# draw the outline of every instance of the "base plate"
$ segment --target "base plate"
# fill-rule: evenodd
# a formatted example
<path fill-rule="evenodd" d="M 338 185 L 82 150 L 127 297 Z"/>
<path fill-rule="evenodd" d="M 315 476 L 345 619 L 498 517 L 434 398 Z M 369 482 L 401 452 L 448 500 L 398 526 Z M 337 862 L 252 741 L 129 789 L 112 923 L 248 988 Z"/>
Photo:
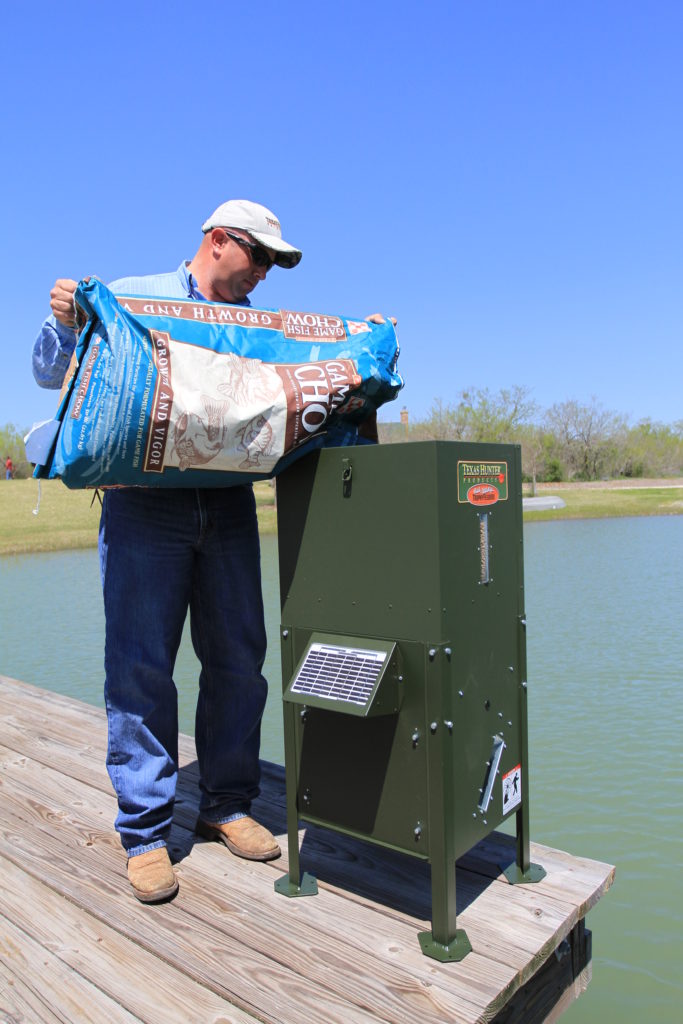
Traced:
<path fill-rule="evenodd" d="M 431 957 L 441 962 L 453 962 L 460 961 L 473 950 L 465 931 L 457 928 L 454 938 L 447 945 L 435 941 L 431 931 L 419 932 L 418 937 L 423 954 Z"/>
<path fill-rule="evenodd" d="M 502 871 L 510 884 L 536 883 L 543 879 L 546 875 L 546 870 L 540 865 L 531 863 L 527 872 L 522 872 L 516 862 L 513 863 L 506 866 L 500 865 Z"/>
<path fill-rule="evenodd" d="M 295 897 L 316 895 L 318 891 L 317 881 L 315 877 L 304 871 L 299 885 L 292 881 L 289 875 L 284 875 L 274 882 L 274 887 L 275 891 L 282 895 L 289 897 Z"/>

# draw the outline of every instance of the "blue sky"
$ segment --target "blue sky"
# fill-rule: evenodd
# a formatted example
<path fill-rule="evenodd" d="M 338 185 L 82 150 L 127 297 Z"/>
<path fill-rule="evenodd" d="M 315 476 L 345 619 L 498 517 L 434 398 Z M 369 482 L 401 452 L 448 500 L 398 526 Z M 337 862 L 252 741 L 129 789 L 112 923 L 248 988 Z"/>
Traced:
<path fill-rule="evenodd" d="M 528 387 L 539 405 L 594 396 L 609 410 L 668 423 L 683 418 L 683 200 L 683 5 L 676 0 L 436 2 L 258 3 L 117 2 L 15 5 L 4 13 L 0 54 L 3 133 L 0 422 L 24 426 L 54 414 L 57 394 L 37 389 L 30 373 L 30 348 L 47 309 L 55 277 L 116 276 L 170 270 L 195 253 L 203 220 L 226 198 L 254 198 L 275 210 L 285 234 L 305 255 L 296 271 L 274 270 L 253 296 L 254 304 L 357 316 L 380 310 L 398 317 L 405 390 L 381 418 L 396 419 L 403 404 L 414 420 L 426 415 L 435 397 L 452 403 L 462 388 Z"/>

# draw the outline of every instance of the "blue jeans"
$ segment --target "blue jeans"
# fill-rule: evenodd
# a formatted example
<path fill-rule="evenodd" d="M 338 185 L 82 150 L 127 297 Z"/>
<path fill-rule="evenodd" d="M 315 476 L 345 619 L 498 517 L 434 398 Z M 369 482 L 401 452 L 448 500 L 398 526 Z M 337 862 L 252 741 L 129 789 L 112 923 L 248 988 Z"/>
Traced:
<path fill-rule="evenodd" d="M 164 846 L 171 826 L 178 769 L 178 713 L 173 671 L 188 607 L 193 645 L 201 665 L 195 731 L 200 780 L 200 817 L 216 824 L 248 811 L 259 790 L 260 725 L 268 688 L 261 671 L 267 650 L 261 590 L 259 541 L 253 491 L 250 486 L 219 489 L 126 488 L 105 491 L 99 541 L 106 624 L 105 663 L 105 701 L 109 728 L 107 768 L 118 799 L 117 831 L 129 856 Z"/>

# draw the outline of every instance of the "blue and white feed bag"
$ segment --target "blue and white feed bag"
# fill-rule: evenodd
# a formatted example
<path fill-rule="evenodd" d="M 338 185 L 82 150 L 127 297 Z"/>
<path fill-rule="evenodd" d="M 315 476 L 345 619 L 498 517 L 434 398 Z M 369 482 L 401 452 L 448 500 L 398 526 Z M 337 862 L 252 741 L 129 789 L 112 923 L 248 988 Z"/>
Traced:
<path fill-rule="evenodd" d="M 399 349 L 393 324 L 281 309 L 275 310 L 197 301 L 114 294 L 95 278 L 80 283 L 74 299 L 87 316 L 57 414 L 58 434 L 44 463 L 36 466 L 35 477 L 59 477 L 71 488 L 117 485 L 217 487 L 273 477 L 294 459 L 319 446 L 358 443 L 358 427 L 384 403 L 394 399 L 404 383 L 396 369 Z"/>

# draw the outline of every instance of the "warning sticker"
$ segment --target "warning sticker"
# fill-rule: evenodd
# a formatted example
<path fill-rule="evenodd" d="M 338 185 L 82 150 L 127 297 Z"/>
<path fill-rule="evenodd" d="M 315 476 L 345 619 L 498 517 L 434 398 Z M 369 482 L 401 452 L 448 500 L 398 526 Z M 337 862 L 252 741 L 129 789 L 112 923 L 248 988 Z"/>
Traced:
<path fill-rule="evenodd" d="M 505 814 L 521 803 L 521 763 L 514 768 L 506 773 L 502 778 L 502 787 L 503 813 Z"/>
<path fill-rule="evenodd" d="M 463 503 L 468 503 L 479 506 L 495 504 L 499 501 L 505 501 L 508 497 L 508 468 L 506 462 L 485 462 L 460 460 L 457 467 L 458 475 L 458 502 Z"/>

